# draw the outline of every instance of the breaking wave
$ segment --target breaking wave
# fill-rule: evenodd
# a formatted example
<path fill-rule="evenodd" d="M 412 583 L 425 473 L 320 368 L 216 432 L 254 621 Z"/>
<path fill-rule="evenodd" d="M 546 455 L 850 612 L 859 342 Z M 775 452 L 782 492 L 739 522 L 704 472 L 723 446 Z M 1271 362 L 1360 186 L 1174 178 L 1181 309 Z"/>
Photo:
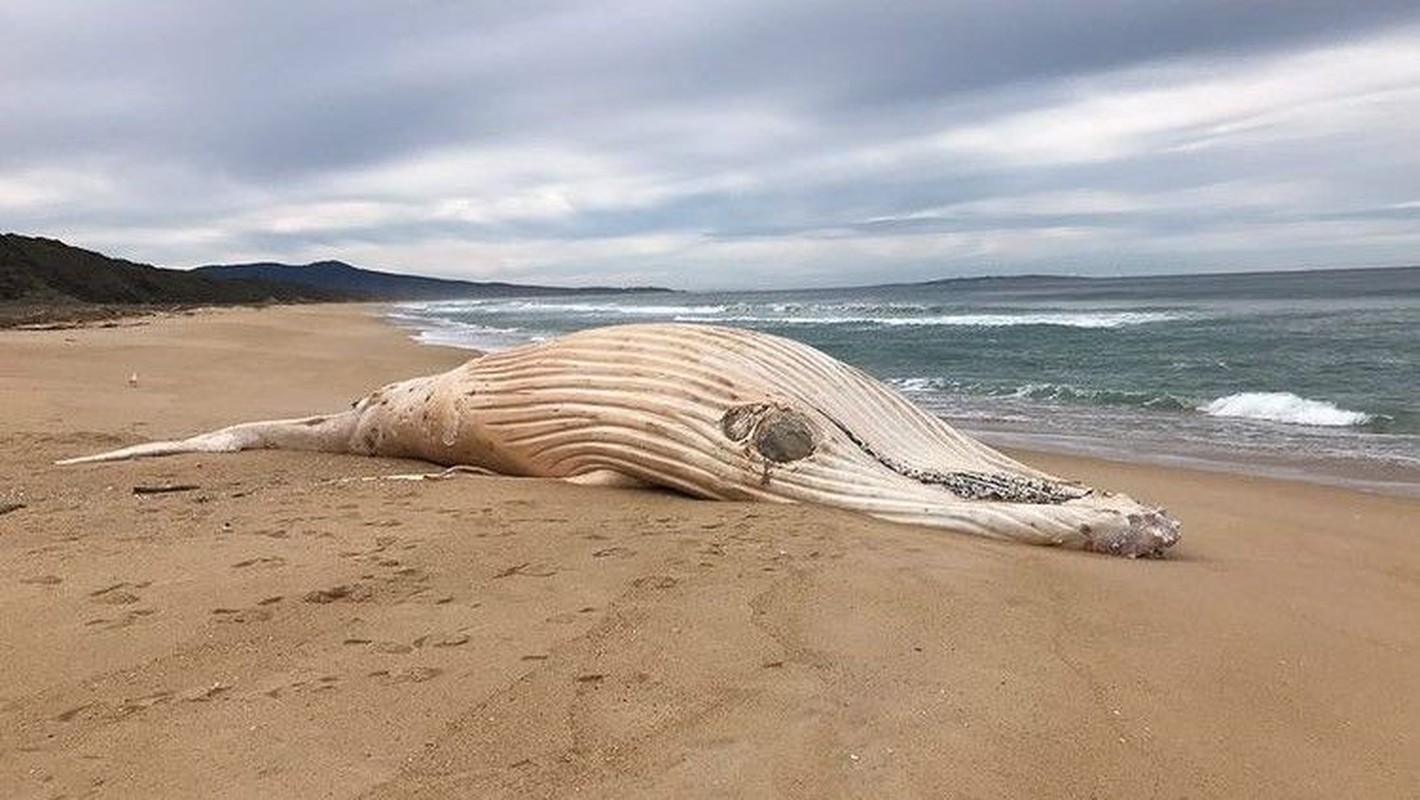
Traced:
<path fill-rule="evenodd" d="M 1051 326 L 1090 329 L 1107 329 L 1169 321 L 1180 319 L 1179 315 L 1160 312 L 1055 312 L 1051 313 L 985 313 L 931 314 L 911 316 L 879 316 L 838 314 L 806 316 L 734 315 L 715 317 L 700 317 L 678 316 L 675 321 L 703 321 L 789 325 L 868 325 L 894 327 L 904 326 L 977 327 Z"/>
<path fill-rule="evenodd" d="M 1134 407 L 1153 410 L 1174 411 L 1192 410 L 1193 404 L 1182 398 L 1166 393 L 1104 389 L 1092 389 L 1057 383 L 1029 383 L 1012 387 L 1002 387 L 952 381 L 940 378 L 911 377 L 890 379 L 886 382 L 911 395 L 941 392 L 1019 400 L 1043 401 L 1053 403 Z"/>
<path fill-rule="evenodd" d="M 597 324 L 633 320 L 670 320 L 686 322 L 803 326 L 830 326 L 849 325 L 897 327 L 979 327 L 1050 326 L 1089 329 L 1108 329 L 1172 321 L 1186 318 L 1180 313 L 1149 310 L 1101 310 L 1073 311 L 1017 309 L 980 312 L 964 312 L 933 305 L 889 302 L 691 303 L 682 304 L 521 299 L 442 301 L 405 304 L 404 309 L 433 316 L 469 313 L 480 315 L 543 315 L 563 319 L 580 319 Z"/>
<path fill-rule="evenodd" d="M 460 348 L 486 352 L 506 349 L 544 338 L 540 335 L 515 327 L 496 327 L 395 312 L 385 314 L 386 318 L 403 328 L 413 331 L 412 338 L 422 344 Z"/>
<path fill-rule="evenodd" d="M 1362 412 L 1343 409 L 1329 402 L 1304 398 L 1288 392 L 1244 392 L 1218 398 L 1197 408 L 1210 416 L 1264 420 L 1292 424 L 1328 427 L 1349 427 L 1365 425 L 1372 420 L 1371 415 Z"/>

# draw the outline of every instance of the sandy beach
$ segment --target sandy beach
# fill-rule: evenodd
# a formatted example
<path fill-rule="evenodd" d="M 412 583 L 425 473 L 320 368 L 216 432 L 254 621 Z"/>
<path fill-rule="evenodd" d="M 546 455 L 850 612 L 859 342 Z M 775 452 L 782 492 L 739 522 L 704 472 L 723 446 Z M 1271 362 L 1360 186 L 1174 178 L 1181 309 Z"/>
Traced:
<path fill-rule="evenodd" d="M 419 345 L 357 305 L 207 311 L 137 320 L 116 327 L 0 333 L 0 797 L 423 798 L 462 797 L 1146 797 L 1413 798 L 1420 788 L 1420 500 L 1301 483 L 1050 455 L 1012 453 L 1048 470 L 1164 505 L 1183 522 L 1184 540 L 1166 561 L 1135 561 L 959 537 L 811 507 L 701 502 L 662 492 L 587 488 L 542 480 L 468 476 L 416 482 L 385 477 L 432 470 L 419 462 L 266 451 L 57 468 L 55 459 L 257 419 L 340 409 L 378 384 L 460 364 L 468 352 Z"/>

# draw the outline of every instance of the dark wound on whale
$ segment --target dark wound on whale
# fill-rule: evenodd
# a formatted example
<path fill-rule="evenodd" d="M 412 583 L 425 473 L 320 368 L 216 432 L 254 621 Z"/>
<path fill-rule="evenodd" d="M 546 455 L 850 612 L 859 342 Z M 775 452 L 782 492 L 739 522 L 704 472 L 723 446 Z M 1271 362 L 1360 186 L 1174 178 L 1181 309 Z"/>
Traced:
<path fill-rule="evenodd" d="M 762 403 L 737 406 L 726 411 L 721 420 L 721 429 L 726 437 L 738 443 L 748 439 L 756 451 L 769 461 L 782 464 L 799 460 L 812 454 L 816 447 L 816 436 L 812 424 L 806 415 L 792 409 Z"/>

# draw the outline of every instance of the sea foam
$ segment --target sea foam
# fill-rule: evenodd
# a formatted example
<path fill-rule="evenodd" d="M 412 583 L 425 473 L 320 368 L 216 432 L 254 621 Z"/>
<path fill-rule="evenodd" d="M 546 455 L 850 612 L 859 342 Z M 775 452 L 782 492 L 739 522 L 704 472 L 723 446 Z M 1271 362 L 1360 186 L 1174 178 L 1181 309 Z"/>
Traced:
<path fill-rule="evenodd" d="M 807 316 L 734 315 L 715 318 L 695 319 L 685 316 L 676 316 L 675 321 L 694 321 L 786 325 L 861 325 L 891 327 L 972 327 L 993 328 L 1023 326 L 1049 326 L 1092 329 L 1108 329 L 1178 320 L 1180 315 L 1154 312 L 1061 312 L 1057 313 L 972 313 L 907 316 L 889 316 L 838 314 Z"/>
<path fill-rule="evenodd" d="M 1329 427 L 1345 427 L 1363 425 L 1371 420 L 1371 416 L 1362 412 L 1343 409 L 1330 402 L 1308 399 L 1286 392 L 1244 392 L 1218 398 L 1202 406 L 1198 410 L 1215 417 L 1232 417 L 1265 420 L 1285 423 Z"/>

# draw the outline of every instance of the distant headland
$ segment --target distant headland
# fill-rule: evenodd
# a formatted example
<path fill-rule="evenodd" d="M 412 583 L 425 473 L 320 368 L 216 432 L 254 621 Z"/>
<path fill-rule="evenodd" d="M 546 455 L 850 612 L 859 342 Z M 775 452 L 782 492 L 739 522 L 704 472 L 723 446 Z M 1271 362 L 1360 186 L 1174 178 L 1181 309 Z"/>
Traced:
<path fill-rule="evenodd" d="M 145 312 L 208 305 L 411 300 L 558 295 L 671 292 L 661 287 L 566 287 L 441 279 L 368 270 L 338 261 L 323 261 L 302 265 L 263 263 L 201 266 L 191 270 L 170 269 L 111 257 L 51 238 L 0 233 L 0 327 L 61 324 L 108 319 Z"/>

